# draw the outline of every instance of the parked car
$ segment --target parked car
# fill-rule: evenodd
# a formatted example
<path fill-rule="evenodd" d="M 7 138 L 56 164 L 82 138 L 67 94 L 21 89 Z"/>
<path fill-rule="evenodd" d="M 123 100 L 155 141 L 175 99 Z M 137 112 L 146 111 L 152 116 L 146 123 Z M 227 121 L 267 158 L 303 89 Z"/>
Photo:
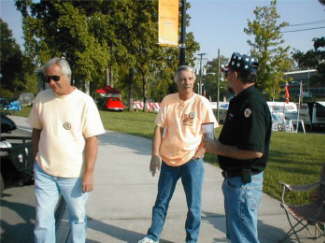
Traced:
<path fill-rule="evenodd" d="M 22 109 L 20 101 L 14 99 L 4 98 L 1 97 L 0 100 L 0 110 L 5 111 L 20 111 Z"/>
<path fill-rule="evenodd" d="M 17 136 L 9 135 L 17 129 L 16 125 L 8 116 L 3 113 L 0 113 L 1 117 L 1 129 L 0 152 L 0 195 L 6 187 L 14 185 L 23 185 L 32 183 L 33 179 L 33 167 L 32 148 L 31 137 L 23 136 Z"/>
<path fill-rule="evenodd" d="M 120 97 L 106 97 L 103 99 L 102 108 L 105 109 L 115 111 L 123 111 L 126 107 L 123 103 Z"/>

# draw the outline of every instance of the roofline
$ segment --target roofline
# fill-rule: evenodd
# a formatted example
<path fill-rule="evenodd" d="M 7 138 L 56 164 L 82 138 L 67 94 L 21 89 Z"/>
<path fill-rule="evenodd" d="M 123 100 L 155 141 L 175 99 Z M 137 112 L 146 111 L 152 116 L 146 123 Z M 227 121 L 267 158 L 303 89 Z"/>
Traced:
<path fill-rule="evenodd" d="M 283 73 L 286 75 L 295 74 L 306 73 L 317 72 L 317 69 L 311 69 L 307 70 L 296 71 L 288 72 Z"/>

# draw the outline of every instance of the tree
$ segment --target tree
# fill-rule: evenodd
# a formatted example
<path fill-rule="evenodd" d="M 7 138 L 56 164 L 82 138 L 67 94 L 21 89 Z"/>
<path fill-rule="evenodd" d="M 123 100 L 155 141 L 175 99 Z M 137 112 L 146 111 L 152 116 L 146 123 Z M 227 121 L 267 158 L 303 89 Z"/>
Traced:
<path fill-rule="evenodd" d="M 65 56 L 72 65 L 73 74 L 75 79 L 80 82 L 84 80 L 91 81 L 92 88 L 104 85 L 106 70 L 110 70 L 110 75 L 115 86 L 121 90 L 123 96 L 128 96 L 128 100 L 135 98 L 150 98 L 159 100 L 162 94 L 166 94 L 172 82 L 172 76 L 178 64 L 178 50 L 174 48 L 165 48 L 157 46 L 157 38 L 158 0 L 146 0 L 142 1 L 124 0 L 113 1 L 97 0 L 90 1 L 74 0 L 57 0 L 49 1 L 41 0 L 38 4 L 29 0 L 16 0 L 17 7 L 23 15 L 25 42 L 26 40 L 26 49 L 29 55 L 35 57 L 35 62 L 39 64 L 43 63 L 52 56 Z M 193 62 L 193 53 L 198 50 L 198 45 L 195 41 L 192 33 L 188 33 L 187 38 L 187 59 L 189 63 Z"/>
<path fill-rule="evenodd" d="M 277 98 L 280 94 L 280 84 L 286 81 L 285 79 L 284 72 L 289 70 L 293 64 L 289 56 L 289 46 L 283 46 L 284 42 L 282 38 L 281 29 L 289 24 L 285 22 L 278 23 L 279 15 L 276 8 L 277 0 L 271 0 L 270 6 L 258 7 L 254 10 L 255 20 L 248 20 L 248 26 L 243 31 L 250 36 L 254 36 L 254 40 L 249 40 L 247 41 L 251 48 L 251 55 L 255 57 L 259 60 L 259 67 L 257 75 L 258 77 L 257 85 L 268 98 Z"/>
<path fill-rule="evenodd" d="M 34 67 L 32 64 L 30 59 L 24 56 L 20 49 L 19 45 L 17 44 L 12 35 L 12 31 L 8 27 L 7 23 L 0 19 L 0 23 L 1 41 L 0 45 L 1 61 L 0 92 L 0 96 L 5 97 L 9 97 L 13 98 L 17 96 L 24 91 L 35 92 L 36 86 L 36 80 L 33 76 Z"/>
<path fill-rule="evenodd" d="M 292 56 L 298 65 L 299 70 L 300 69 L 317 69 L 318 73 L 314 75 L 310 78 L 309 85 L 312 87 L 317 87 L 324 86 L 325 84 L 325 37 L 321 37 L 319 38 L 315 38 L 313 39 L 314 43 L 314 49 L 310 49 L 304 53 L 298 50 L 295 51 Z"/>
<path fill-rule="evenodd" d="M 227 86 L 226 82 L 222 82 L 223 73 L 221 73 L 221 71 L 218 66 L 218 58 L 216 58 L 206 63 L 205 67 L 206 73 L 203 77 L 203 81 L 207 97 L 212 99 L 213 101 L 217 101 L 217 97 L 218 89 L 217 80 L 220 76 L 219 85 L 220 94 L 219 98 L 224 97 L 228 95 Z M 226 65 L 228 60 L 229 59 L 223 56 L 220 56 L 220 65 Z"/>
<path fill-rule="evenodd" d="M 105 28 L 104 24 L 106 23 L 105 18 L 98 9 L 106 4 L 102 1 L 93 1 L 89 2 L 81 1 L 62 1 L 58 0 L 48 1 L 43 0 L 38 3 L 22 0 L 17 0 L 16 5 L 23 15 L 23 24 L 25 40 L 25 47 L 27 55 L 35 57 L 35 63 L 39 65 L 45 62 L 54 56 L 65 57 L 71 65 L 73 72 L 73 78 L 80 87 L 86 82 L 95 81 L 103 84 L 103 79 L 109 57 L 108 46 L 106 41 L 99 39 L 96 35 L 99 31 Z"/>
<path fill-rule="evenodd" d="M 292 55 L 293 58 L 296 62 L 299 69 L 309 69 L 316 68 L 318 64 L 317 56 L 315 51 L 314 50 L 310 50 L 305 53 L 304 53 L 299 50 L 295 50 Z"/>

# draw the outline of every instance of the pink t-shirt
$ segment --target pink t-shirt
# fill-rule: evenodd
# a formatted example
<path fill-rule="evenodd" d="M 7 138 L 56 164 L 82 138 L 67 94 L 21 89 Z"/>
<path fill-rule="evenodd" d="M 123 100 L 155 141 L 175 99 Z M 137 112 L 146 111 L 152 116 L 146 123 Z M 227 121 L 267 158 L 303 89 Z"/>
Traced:
<path fill-rule="evenodd" d="M 160 149 L 160 156 L 165 163 L 171 166 L 179 166 L 184 164 L 193 158 L 202 140 L 202 124 L 212 122 L 213 122 L 217 128 L 218 124 L 214 115 L 209 101 L 205 97 L 195 94 L 189 99 L 185 101 L 180 99 L 178 93 L 166 95 L 161 104 L 160 110 L 156 118 L 155 122 L 157 126 L 164 128 L 164 132 Z"/>

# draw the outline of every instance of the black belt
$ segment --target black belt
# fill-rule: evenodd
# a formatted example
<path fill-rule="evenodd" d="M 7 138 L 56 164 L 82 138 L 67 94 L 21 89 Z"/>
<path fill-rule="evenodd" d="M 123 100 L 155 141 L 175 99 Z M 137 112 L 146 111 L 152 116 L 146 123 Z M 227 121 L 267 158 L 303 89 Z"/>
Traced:
<path fill-rule="evenodd" d="M 222 174 L 224 178 L 239 177 L 241 177 L 244 183 L 247 183 L 251 181 L 251 176 L 259 173 L 260 172 L 255 170 L 249 169 L 243 169 L 241 170 L 226 170 L 222 171 Z"/>
<path fill-rule="evenodd" d="M 231 170 L 227 171 L 222 171 L 222 176 L 225 178 L 235 177 L 238 176 L 242 176 L 242 171 L 237 171 L 239 170 L 234 171 L 230 171 Z"/>

